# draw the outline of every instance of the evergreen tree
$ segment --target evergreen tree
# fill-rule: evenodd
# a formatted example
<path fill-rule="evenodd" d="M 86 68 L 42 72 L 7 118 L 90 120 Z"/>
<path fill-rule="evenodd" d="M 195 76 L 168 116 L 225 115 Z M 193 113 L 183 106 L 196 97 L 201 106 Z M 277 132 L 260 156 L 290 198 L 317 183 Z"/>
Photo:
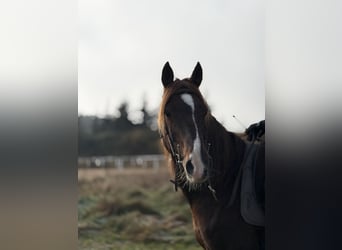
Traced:
<path fill-rule="evenodd" d="M 128 115 L 128 109 L 129 105 L 128 104 L 125 100 L 119 107 L 118 109 L 119 113 L 120 113 L 118 118 L 114 121 L 114 128 L 119 131 L 123 131 L 131 129 L 134 126 L 132 122 L 129 120 Z"/>
<path fill-rule="evenodd" d="M 144 97 L 143 105 L 141 111 L 143 115 L 142 124 L 143 125 L 147 127 L 147 128 L 151 128 L 152 123 L 153 125 L 153 121 L 155 118 L 155 116 L 147 111 L 147 102 L 145 98 Z"/>
<path fill-rule="evenodd" d="M 133 124 L 129 119 L 128 103 L 124 102 L 118 107 L 119 115 L 118 117 L 108 117 L 104 118 L 94 117 L 79 117 L 79 155 L 84 156 L 107 155 L 119 155 L 142 154 L 157 154 L 161 152 L 158 132 L 151 128 L 155 122 L 155 115 L 147 111 L 147 103 L 145 99 L 141 111 L 143 115 L 143 119 L 141 124 Z"/>

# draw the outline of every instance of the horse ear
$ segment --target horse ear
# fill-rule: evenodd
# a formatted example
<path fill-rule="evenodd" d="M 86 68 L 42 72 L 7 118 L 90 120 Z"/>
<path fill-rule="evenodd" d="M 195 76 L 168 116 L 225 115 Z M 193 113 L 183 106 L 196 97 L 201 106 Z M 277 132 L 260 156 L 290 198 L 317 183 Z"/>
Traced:
<path fill-rule="evenodd" d="M 174 74 L 172 69 L 169 64 L 169 62 L 166 62 L 163 68 L 162 73 L 162 77 L 161 79 L 164 86 L 165 87 L 169 86 L 168 85 L 174 81 L 173 78 L 174 78 Z"/>
<path fill-rule="evenodd" d="M 202 79 L 202 68 L 199 62 L 197 62 L 197 63 L 194 70 L 193 71 L 190 79 L 192 83 L 193 83 L 198 87 L 200 86 Z"/>

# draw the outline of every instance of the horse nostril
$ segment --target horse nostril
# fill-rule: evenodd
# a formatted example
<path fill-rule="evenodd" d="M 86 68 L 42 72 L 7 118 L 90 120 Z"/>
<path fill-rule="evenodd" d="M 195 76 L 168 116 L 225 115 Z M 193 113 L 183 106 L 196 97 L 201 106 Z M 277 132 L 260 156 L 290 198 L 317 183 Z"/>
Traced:
<path fill-rule="evenodd" d="M 189 175 L 191 175 L 193 173 L 194 167 L 190 159 L 188 162 L 187 160 L 186 166 L 186 170 Z"/>

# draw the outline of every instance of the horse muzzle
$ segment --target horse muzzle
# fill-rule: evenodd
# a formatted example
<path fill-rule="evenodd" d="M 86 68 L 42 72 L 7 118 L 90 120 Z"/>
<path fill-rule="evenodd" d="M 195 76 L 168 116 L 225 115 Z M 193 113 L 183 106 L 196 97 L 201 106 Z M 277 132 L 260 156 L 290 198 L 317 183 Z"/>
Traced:
<path fill-rule="evenodd" d="M 184 172 L 185 170 L 187 180 L 191 183 L 202 183 L 206 181 L 208 176 L 207 175 L 207 167 L 204 163 L 200 155 L 198 155 L 193 153 L 183 162 Z"/>

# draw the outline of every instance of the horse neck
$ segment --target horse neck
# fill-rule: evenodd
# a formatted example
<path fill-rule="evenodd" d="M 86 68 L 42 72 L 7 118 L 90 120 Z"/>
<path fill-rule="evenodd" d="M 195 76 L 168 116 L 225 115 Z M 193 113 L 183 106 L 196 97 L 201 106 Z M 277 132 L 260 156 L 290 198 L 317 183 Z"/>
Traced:
<path fill-rule="evenodd" d="M 239 137 L 233 133 L 228 131 L 213 117 L 210 120 L 209 129 L 208 140 L 211 144 L 210 154 L 213 160 L 212 181 L 214 185 L 218 183 L 225 183 L 224 188 L 227 188 L 226 185 L 231 185 L 234 181 L 239 168 L 240 168 L 243 158 L 245 149 L 245 145 Z"/>
<path fill-rule="evenodd" d="M 207 139 L 210 144 L 210 153 L 213 163 L 210 168 L 210 185 L 216 190 L 217 196 L 220 202 L 227 203 L 230 196 L 226 194 L 232 192 L 233 186 L 244 156 L 245 146 L 244 142 L 237 136 L 234 133 L 227 131 L 213 116 L 209 122 Z M 215 202 L 213 202 L 213 195 L 208 188 L 203 187 L 198 191 L 190 191 L 186 188 L 182 189 L 183 193 L 188 200 L 192 209 L 194 209 L 204 203 L 208 205 L 216 207 Z"/>

